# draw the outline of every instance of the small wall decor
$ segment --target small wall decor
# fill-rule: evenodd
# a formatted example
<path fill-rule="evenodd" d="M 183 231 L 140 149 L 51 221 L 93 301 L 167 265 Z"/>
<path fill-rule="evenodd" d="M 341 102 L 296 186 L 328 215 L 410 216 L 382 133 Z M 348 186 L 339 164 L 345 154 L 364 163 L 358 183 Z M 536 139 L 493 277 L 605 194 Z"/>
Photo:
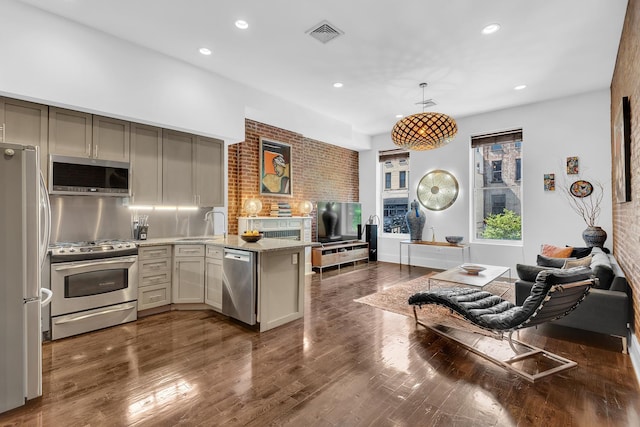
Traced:
<path fill-rule="evenodd" d="M 586 197 L 592 194 L 593 190 L 593 186 L 590 182 L 582 180 L 578 180 L 571 184 L 570 189 L 570 193 L 575 197 L 580 197 L 578 198 Z"/>
<path fill-rule="evenodd" d="M 260 194 L 275 195 L 292 196 L 292 191 L 293 185 L 292 181 L 291 160 L 291 145 L 285 143 L 269 140 L 265 138 L 260 138 L 259 156 L 260 164 Z"/>
<path fill-rule="evenodd" d="M 614 184 L 617 203 L 623 203 L 631 200 L 631 170 L 630 172 L 631 155 L 630 151 L 631 145 L 631 134 L 630 103 L 628 97 L 623 97 L 622 102 L 615 119 L 613 141 L 614 147 L 613 151 L 614 175 Z"/>
<path fill-rule="evenodd" d="M 417 197 L 421 204 L 426 208 L 433 211 L 438 211 L 443 210 L 451 206 L 455 201 L 457 197 L 459 188 L 456 178 L 449 172 L 442 170 L 433 170 L 424 175 L 419 182 L 417 190 Z"/>
<path fill-rule="evenodd" d="M 554 172 L 549 174 L 544 174 L 544 190 L 547 191 L 555 191 L 555 176 Z"/>
<path fill-rule="evenodd" d="M 577 174 L 579 174 L 579 160 L 577 156 L 573 156 L 575 157 L 567 157 L 566 166 L 566 170 L 568 175 Z"/>

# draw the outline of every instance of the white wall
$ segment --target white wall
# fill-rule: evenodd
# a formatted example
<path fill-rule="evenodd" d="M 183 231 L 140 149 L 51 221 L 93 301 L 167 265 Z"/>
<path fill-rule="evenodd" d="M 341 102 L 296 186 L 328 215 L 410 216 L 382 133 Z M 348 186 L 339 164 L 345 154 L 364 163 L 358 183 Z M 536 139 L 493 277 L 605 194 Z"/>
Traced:
<path fill-rule="evenodd" d="M 300 106 L 193 66 L 18 2 L 7 0 L 0 0 L 0 8 L 3 17 L 0 32 L 2 43 L 2 65 L 0 69 L 0 95 L 33 101 L 224 139 L 228 144 L 244 140 L 245 118 L 264 121 L 324 142 L 360 149 L 369 148 L 369 138 L 353 131 L 351 126 L 341 121 L 317 113 L 305 106 Z"/>
<path fill-rule="evenodd" d="M 578 178 L 574 175 L 567 176 L 565 170 L 566 156 L 579 156 L 580 178 L 604 183 L 605 193 L 599 223 L 611 236 L 612 224 L 611 205 L 610 94 L 608 88 L 599 91 L 530 105 L 457 119 L 459 131 L 454 141 L 442 148 L 424 152 L 411 152 L 410 165 L 410 199 L 414 200 L 418 182 L 424 174 L 434 169 L 449 170 L 457 179 L 461 188 L 458 198 L 450 208 L 440 212 L 427 211 L 427 219 L 423 239 L 432 239 L 428 227 L 434 226 L 437 240 L 443 241 L 445 235 L 462 235 L 468 243 L 471 235 L 470 224 L 470 137 L 475 135 L 516 128 L 523 128 L 522 163 L 523 207 L 523 246 L 501 245 L 474 242 L 470 249 L 472 262 L 510 266 L 514 278 L 516 263 L 534 263 L 541 244 L 585 246 L 580 234 L 587 226 L 569 206 L 561 191 L 562 181 L 571 182 Z M 360 152 L 360 197 L 365 218 L 374 213 L 382 216 L 378 191 L 380 181 L 377 154 L 378 150 L 394 148 L 389 133 L 372 137 L 372 149 Z M 423 249 L 414 247 L 412 251 L 412 265 L 434 266 L 438 263 L 457 263 L 446 250 Z M 400 237 L 389 236 L 379 238 L 378 260 L 398 263 Z M 544 192 L 542 176 L 546 173 L 556 173 L 556 192 Z M 376 189 L 361 183 L 378 183 Z M 610 236 L 605 247 L 613 240 Z M 404 249 L 403 262 L 407 261 Z"/>

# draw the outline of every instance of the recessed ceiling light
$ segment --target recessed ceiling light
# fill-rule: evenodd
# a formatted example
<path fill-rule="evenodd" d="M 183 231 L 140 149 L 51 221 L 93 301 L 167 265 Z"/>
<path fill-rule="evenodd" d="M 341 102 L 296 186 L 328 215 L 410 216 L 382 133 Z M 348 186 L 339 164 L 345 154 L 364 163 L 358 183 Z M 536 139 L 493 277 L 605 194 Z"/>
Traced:
<path fill-rule="evenodd" d="M 398 114 L 394 117 L 398 118 L 402 118 L 405 116 L 401 114 Z"/>
<path fill-rule="evenodd" d="M 235 26 L 240 29 L 246 29 L 250 26 L 249 25 L 246 21 L 242 20 L 238 20 L 236 21 L 235 22 Z"/>
<path fill-rule="evenodd" d="M 522 90 L 526 88 L 527 86 L 528 85 L 520 84 L 522 85 L 518 85 L 514 87 L 514 90 Z"/>
<path fill-rule="evenodd" d="M 333 87 L 337 88 L 341 88 L 343 87 L 343 83 L 339 82 L 337 82 L 333 84 Z"/>
<path fill-rule="evenodd" d="M 199 52 L 204 55 L 211 55 L 212 53 L 212 51 L 210 49 L 203 47 L 199 49 Z"/>
<path fill-rule="evenodd" d="M 492 24 L 490 24 L 486 26 L 482 29 L 482 34 L 486 35 L 495 33 L 496 32 L 500 29 L 500 25 L 496 23 Z"/>

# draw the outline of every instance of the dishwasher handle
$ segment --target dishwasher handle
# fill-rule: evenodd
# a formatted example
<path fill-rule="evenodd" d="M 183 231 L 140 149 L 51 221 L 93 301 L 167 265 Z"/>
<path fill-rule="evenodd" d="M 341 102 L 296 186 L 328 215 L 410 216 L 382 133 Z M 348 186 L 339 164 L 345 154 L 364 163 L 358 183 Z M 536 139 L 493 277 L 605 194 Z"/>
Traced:
<path fill-rule="evenodd" d="M 250 263 L 252 258 L 252 253 L 247 251 L 242 251 L 229 249 L 225 249 L 224 254 L 224 258 L 227 259 L 237 261 Z"/>

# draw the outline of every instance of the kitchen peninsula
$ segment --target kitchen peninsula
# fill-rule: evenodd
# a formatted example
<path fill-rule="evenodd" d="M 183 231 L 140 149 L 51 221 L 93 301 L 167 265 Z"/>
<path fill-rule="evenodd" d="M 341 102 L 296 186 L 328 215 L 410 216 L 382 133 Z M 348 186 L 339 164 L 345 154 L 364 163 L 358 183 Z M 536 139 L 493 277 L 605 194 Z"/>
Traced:
<path fill-rule="evenodd" d="M 305 249 L 312 243 L 284 239 L 264 238 L 254 243 L 245 242 L 238 235 L 231 235 L 224 238 L 217 236 L 207 236 L 172 238 L 157 238 L 136 242 L 139 247 L 140 266 L 139 270 L 138 309 L 142 311 L 171 305 L 172 309 L 188 309 L 211 308 L 228 316 L 230 304 L 252 307 L 259 330 L 263 332 L 302 317 L 304 313 Z M 255 301 L 241 301 L 252 296 L 240 295 L 240 291 L 229 274 L 223 274 L 223 265 L 237 252 L 251 254 L 251 264 L 242 269 L 248 273 L 255 270 Z"/>

